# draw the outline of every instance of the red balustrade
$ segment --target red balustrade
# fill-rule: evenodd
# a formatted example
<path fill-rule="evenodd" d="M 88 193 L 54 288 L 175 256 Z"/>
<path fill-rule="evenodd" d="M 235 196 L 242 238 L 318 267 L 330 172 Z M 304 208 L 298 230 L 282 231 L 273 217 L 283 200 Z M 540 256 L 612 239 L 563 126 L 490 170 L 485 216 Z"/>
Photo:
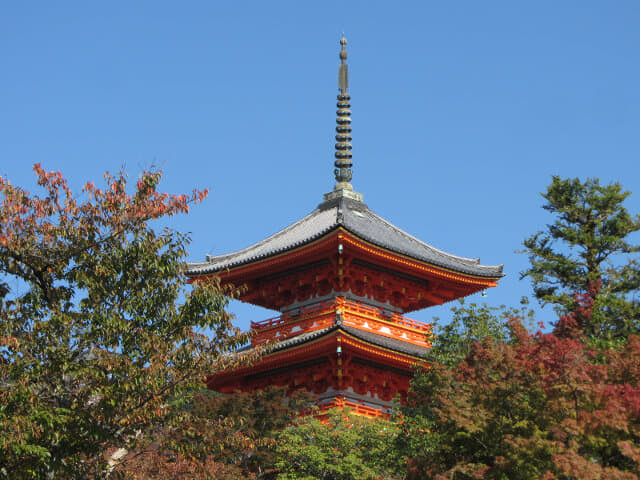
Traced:
<path fill-rule="evenodd" d="M 398 314 L 352 301 L 342 297 L 338 297 L 311 306 L 299 307 L 286 312 L 279 316 L 257 322 L 251 322 L 251 326 L 255 333 L 252 341 L 254 345 L 263 343 L 270 340 L 282 340 L 306 332 L 317 330 L 332 325 L 335 321 L 339 312 L 345 324 L 369 330 L 379 334 L 421 345 L 428 345 L 428 337 L 431 331 L 431 325 L 409 319 Z"/>
<path fill-rule="evenodd" d="M 386 311 L 386 310 L 369 306 L 349 300 L 344 299 L 342 301 L 347 310 L 354 313 L 360 313 L 361 315 L 385 321 L 424 332 L 431 332 L 431 325 L 427 324 L 407 318 L 395 313 Z"/>
<path fill-rule="evenodd" d="M 315 316 L 318 312 L 330 310 L 335 303 L 335 300 L 327 300 L 313 306 L 301 307 L 288 311 L 277 317 L 275 317 L 261 321 L 255 322 L 251 321 L 251 328 L 255 330 L 261 330 L 270 328 L 287 323 L 292 320 L 296 321 Z"/>
<path fill-rule="evenodd" d="M 318 416 L 323 417 L 329 409 L 338 408 L 348 408 L 353 414 L 374 418 L 383 418 L 387 419 L 391 416 L 389 414 L 377 408 L 364 405 L 347 400 L 343 397 L 336 397 L 334 400 L 320 405 L 319 408 L 322 413 Z"/>

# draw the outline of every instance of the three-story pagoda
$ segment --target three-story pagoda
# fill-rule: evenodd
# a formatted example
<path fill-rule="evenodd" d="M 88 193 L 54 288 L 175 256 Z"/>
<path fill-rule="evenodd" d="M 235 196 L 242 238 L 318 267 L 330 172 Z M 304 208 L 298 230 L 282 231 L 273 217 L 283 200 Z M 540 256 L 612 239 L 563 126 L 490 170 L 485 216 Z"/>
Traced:
<path fill-rule="evenodd" d="M 303 389 L 315 394 L 321 407 L 348 406 L 360 413 L 371 416 L 386 415 L 397 397 L 405 399 L 414 364 L 422 362 L 430 345 L 431 325 L 404 318 L 405 313 L 441 304 L 495 286 L 502 275 L 502 266 L 482 266 L 478 260 L 451 255 L 422 242 L 371 211 L 351 185 L 352 173 L 350 99 L 348 83 L 346 40 L 342 37 L 338 81 L 335 169 L 336 186 L 310 214 L 259 243 L 226 255 L 208 256 L 205 262 L 189 264 L 188 274 L 193 281 L 202 281 L 215 276 L 223 283 L 242 288 L 241 301 L 280 311 L 280 316 L 251 324 L 255 334 L 252 339 L 253 346 L 271 342 L 268 353 L 256 364 L 207 377 L 207 387 L 223 392 L 256 390 L 273 384 Z"/>

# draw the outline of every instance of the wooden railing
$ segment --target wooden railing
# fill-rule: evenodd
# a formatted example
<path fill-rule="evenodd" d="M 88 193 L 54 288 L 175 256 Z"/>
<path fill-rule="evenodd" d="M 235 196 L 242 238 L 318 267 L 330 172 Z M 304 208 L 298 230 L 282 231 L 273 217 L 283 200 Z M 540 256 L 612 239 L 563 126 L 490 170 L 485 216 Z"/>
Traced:
<path fill-rule="evenodd" d="M 369 306 L 339 297 L 310 306 L 297 308 L 284 313 L 280 316 L 271 318 L 258 322 L 251 322 L 251 326 L 255 333 L 252 340 L 253 345 L 261 344 L 267 341 L 277 341 L 330 326 L 340 321 L 345 325 L 423 346 L 428 346 L 431 329 L 431 325 L 410 319 L 386 310 Z"/>
<path fill-rule="evenodd" d="M 431 325 L 427 324 L 407 318 L 395 313 L 386 311 L 386 310 L 369 306 L 349 300 L 339 298 L 338 301 L 342 300 L 342 302 L 348 312 L 352 313 L 356 313 L 363 317 L 368 317 L 375 320 L 381 320 L 416 330 L 426 332 L 431 332 Z"/>
<path fill-rule="evenodd" d="M 335 304 L 334 300 L 329 300 L 309 307 L 300 307 L 294 310 L 286 312 L 283 315 L 258 322 L 251 322 L 251 328 L 256 332 L 252 338 L 252 345 L 258 345 L 268 341 L 281 340 L 303 333 L 325 328 L 333 324 L 335 320 Z"/>
<path fill-rule="evenodd" d="M 329 310 L 333 311 L 332 307 L 335 303 L 334 299 L 321 302 L 321 303 L 306 307 L 300 307 L 286 312 L 279 316 L 256 322 L 251 321 L 251 328 L 255 330 L 262 330 L 285 324 L 293 320 L 297 321 L 312 317 L 317 315 L 321 312 Z"/>
<path fill-rule="evenodd" d="M 374 418 L 383 418 L 387 419 L 391 416 L 380 409 L 364 405 L 344 399 L 346 397 L 336 397 L 335 399 L 329 402 L 321 404 L 319 407 L 321 413 L 319 416 L 325 415 L 328 410 L 335 408 L 348 408 L 353 414 Z"/>

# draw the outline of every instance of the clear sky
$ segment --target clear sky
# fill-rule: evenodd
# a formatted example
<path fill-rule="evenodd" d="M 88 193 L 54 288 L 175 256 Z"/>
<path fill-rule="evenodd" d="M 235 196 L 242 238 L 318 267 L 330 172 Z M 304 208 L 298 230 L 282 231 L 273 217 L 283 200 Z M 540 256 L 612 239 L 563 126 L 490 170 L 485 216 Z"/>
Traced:
<path fill-rule="evenodd" d="M 353 136 L 354 186 L 372 210 L 424 241 L 456 255 L 481 258 L 483 264 L 505 264 L 506 277 L 479 302 L 516 305 L 532 288 L 518 277 L 527 264 L 526 256 L 516 254 L 524 238 L 551 221 L 539 197 L 554 174 L 564 177 L 598 177 L 604 182 L 618 181 L 634 193 L 627 202 L 628 209 L 640 213 L 640 1 L 611 1 L 307 2 L 262 1 L 4 2 L 0 8 L 0 172 L 16 184 L 33 187 L 32 164 L 38 162 L 67 176 L 76 192 L 86 180 L 98 180 L 105 170 L 116 171 L 123 165 L 134 178 L 143 167 L 162 165 L 166 189 L 176 194 L 209 187 L 211 197 L 187 216 L 171 218 L 171 227 L 192 233 L 191 260 L 237 250 L 270 235 L 312 211 L 334 184 L 332 172 L 339 39 L 343 30 L 348 39 Z M 240 326 L 271 316 L 270 312 L 234 305 Z M 411 314 L 420 321 L 447 314 L 448 306 Z M 554 316 L 548 307 L 539 316 L 547 322 Z"/>

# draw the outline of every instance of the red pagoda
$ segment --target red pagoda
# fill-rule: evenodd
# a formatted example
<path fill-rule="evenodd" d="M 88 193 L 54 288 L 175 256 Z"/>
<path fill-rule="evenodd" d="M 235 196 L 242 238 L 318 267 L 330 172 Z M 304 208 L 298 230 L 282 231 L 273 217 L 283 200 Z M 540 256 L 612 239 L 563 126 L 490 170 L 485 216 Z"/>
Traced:
<path fill-rule="evenodd" d="M 230 254 L 207 257 L 205 262 L 189 264 L 188 274 L 193 281 L 204 281 L 215 276 L 223 283 L 242 288 L 242 301 L 279 311 L 279 316 L 252 324 L 252 347 L 270 341 L 268 352 L 257 364 L 209 376 L 207 382 L 208 388 L 223 392 L 256 390 L 273 384 L 303 389 L 315 394 L 321 407 L 348 406 L 358 413 L 373 416 L 385 416 L 398 397 L 402 401 L 406 395 L 414 364 L 422 362 L 430 344 L 431 326 L 402 316 L 408 312 L 447 302 L 495 286 L 502 275 L 502 266 L 480 265 L 479 260 L 455 256 L 434 248 L 403 231 L 370 210 L 350 183 L 352 175 L 350 100 L 348 82 L 346 39 L 342 38 L 338 81 L 335 171 L 336 185 L 315 210 L 297 222 L 256 244 Z"/>

